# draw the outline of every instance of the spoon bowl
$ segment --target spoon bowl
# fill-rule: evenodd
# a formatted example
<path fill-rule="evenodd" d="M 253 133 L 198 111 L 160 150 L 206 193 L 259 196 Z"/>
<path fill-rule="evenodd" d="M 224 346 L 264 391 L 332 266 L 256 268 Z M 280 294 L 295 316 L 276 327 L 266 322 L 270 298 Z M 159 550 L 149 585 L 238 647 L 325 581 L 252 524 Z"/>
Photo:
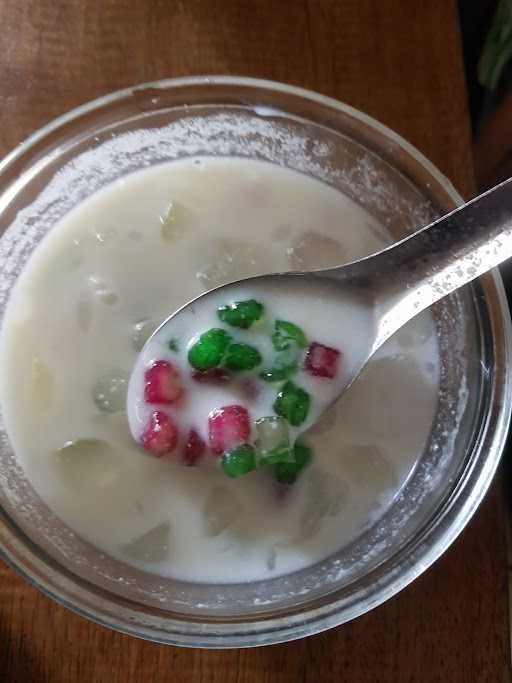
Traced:
<path fill-rule="evenodd" d="M 263 358 L 258 374 L 272 365 L 272 357 L 276 355 L 271 344 L 271 320 L 289 319 L 299 324 L 300 328 L 310 330 L 309 338 L 323 341 L 333 326 L 333 321 L 338 332 L 334 346 L 342 349 L 341 369 L 332 380 L 319 379 L 302 374 L 300 385 L 315 396 L 314 404 L 302 424 L 289 424 L 291 443 L 310 428 L 358 375 L 374 350 L 376 332 L 374 305 L 367 293 L 319 272 L 291 272 L 252 277 L 222 286 L 204 293 L 182 307 L 163 322 L 150 337 L 140 353 L 130 380 L 127 397 L 128 417 L 133 436 L 139 441 L 142 427 L 147 423 L 151 410 L 144 399 L 144 373 L 159 359 L 174 364 L 178 358 L 180 367 L 189 367 L 186 352 L 202 332 L 220 328 L 216 311 L 227 302 L 254 300 L 264 303 L 267 320 L 249 331 L 235 330 L 238 341 L 256 345 Z M 272 405 L 276 392 L 283 382 L 262 382 L 258 395 L 246 390 L 251 381 L 250 373 L 233 374 L 229 386 L 222 386 L 224 377 L 217 368 L 213 373 L 192 372 L 192 377 L 202 381 L 188 383 L 187 394 L 194 393 L 194 399 L 181 408 L 181 416 L 192 423 L 199 412 L 206 423 L 209 412 L 223 405 L 249 404 L 253 418 L 263 418 L 273 413 Z M 357 344 L 346 344 L 347 330 L 357 338 Z M 180 350 L 169 350 L 170 340 L 179 340 Z M 183 346 L 183 340 L 190 340 Z"/>

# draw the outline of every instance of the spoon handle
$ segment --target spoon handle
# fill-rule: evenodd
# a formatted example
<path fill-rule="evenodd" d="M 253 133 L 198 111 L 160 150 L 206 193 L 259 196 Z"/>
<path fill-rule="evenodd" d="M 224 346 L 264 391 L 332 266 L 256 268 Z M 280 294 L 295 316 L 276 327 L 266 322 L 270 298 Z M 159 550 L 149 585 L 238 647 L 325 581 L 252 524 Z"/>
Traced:
<path fill-rule="evenodd" d="M 367 292 L 374 303 L 379 322 L 374 350 L 409 320 L 438 300 L 493 268 L 512 256 L 512 177 L 405 239 L 375 255 L 353 264 L 323 272 L 322 275 L 339 280 L 346 280 Z"/>

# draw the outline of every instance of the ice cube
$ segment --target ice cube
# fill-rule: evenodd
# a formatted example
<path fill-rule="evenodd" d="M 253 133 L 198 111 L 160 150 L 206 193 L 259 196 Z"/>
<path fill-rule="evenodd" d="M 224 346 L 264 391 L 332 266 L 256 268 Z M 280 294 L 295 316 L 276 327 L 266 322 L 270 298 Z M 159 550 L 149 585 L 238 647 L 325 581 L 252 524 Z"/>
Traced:
<path fill-rule="evenodd" d="M 421 345 L 427 341 L 433 334 L 435 329 L 432 320 L 428 314 L 421 314 L 411 321 L 396 333 L 395 340 L 403 349 L 413 348 Z"/>
<path fill-rule="evenodd" d="M 239 517 L 243 509 L 241 504 L 238 499 L 232 491 L 226 487 L 222 486 L 217 486 L 212 489 L 205 502 L 202 509 L 203 519 L 203 531 L 206 537 L 216 537 L 231 526 Z"/>
<path fill-rule="evenodd" d="M 165 561 L 169 558 L 170 550 L 170 526 L 168 522 L 164 522 L 146 532 L 132 541 L 122 546 L 122 553 L 129 558 L 133 560 L 153 563 Z"/>
<path fill-rule="evenodd" d="M 347 254 L 346 250 L 341 243 L 334 239 L 321 234 L 315 231 L 307 231 L 300 236 L 291 246 L 287 248 L 287 256 L 289 264 L 291 270 L 302 271 L 325 267 L 325 268 L 340 265 L 347 261 Z"/>
<path fill-rule="evenodd" d="M 173 241 L 182 237 L 185 231 L 185 226 L 187 219 L 187 212 L 185 207 L 180 203 L 175 201 L 171 201 L 164 213 L 160 216 L 161 232 L 161 236 L 164 241 Z"/>
<path fill-rule="evenodd" d="M 323 519 L 329 512 L 331 503 L 327 494 L 328 492 L 325 476 L 321 475 L 316 471 L 312 471 L 306 483 L 306 499 L 304 507 L 299 520 L 300 528 L 300 533 L 299 537 L 300 541 L 307 540 L 316 534 L 319 530 Z"/>
<path fill-rule="evenodd" d="M 332 430 L 335 426 L 337 422 L 338 418 L 338 413 L 337 404 L 333 404 L 325 413 L 324 412 L 318 421 L 308 432 L 312 435 L 322 435 L 327 433 Z"/>
<path fill-rule="evenodd" d="M 67 443 L 53 454 L 54 462 L 60 476 L 66 485 L 76 491 L 81 491 L 90 493 L 93 489 L 110 487 L 117 479 L 120 472 L 119 464 L 114 450 L 107 442 L 96 439 L 80 439 L 75 441 Z"/>
<path fill-rule="evenodd" d="M 305 503 L 299 521 L 300 529 L 298 541 L 302 542 L 310 539 L 318 533 L 325 517 L 337 515 L 344 506 L 348 495 L 348 487 L 346 483 L 335 476 L 312 469 L 305 483 Z"/>
<path fill-rule="evenodd" d="M 104 279 L 97 275 L 91 275 L 88 279 L 89 285 L 93 293 L 97 298 L 98 300 L 107 305 L 112 306 L 116 304 L 119 300 L 119 296 L 111 290 Z"/>
<path fill-rule="evenodd" d="M 104 291 L 100 291 L 96 293 L 100 301 L 109 306 L 113 306 L 118 303 L 119 299 L 118 295 L 110 291 L 106 290 Z"/>
<path fill-rule="evenodd" d="M 344 449 L 340 456 L 342 465 L 347 477 L 359 487 L 365 490 L 368 496 L 377 496 L 387 490 L 397 486 L 398 480 L 396 472 L 393 466 L 386 458 L 384 450 L 374 445 L 351 445 Z"/>
<path fill-rule="evenodd" d="M 196 276 L 207 290 L 245 277 L 271 272 L 272 268 L 271 258 L 261 246 L 240 240 L 222 238 L 208 245 L 208 265 L 198 270 Z"/>
<path fill-rule="evenodd" d="M 433 394 L 427 385 L 427 381 L 417 364 L 403 357 L 398 358 L 386 357 L 371 361 L 349 391 L 340 400 L 340 419 L 346 434 L 354 433 L 366 438 L 370 435 L 378 437 L 400 437 L 420 433 L 423 427 L 429 428 L 433 407 Z"/>
<path fill-rule="evenodd" d="M 36 356 L 32 359 L 30 374 L 30 391 L 31 397 L 36 407 L 41 411 L 47 411 L 54 401 L 55 387 L 55 382 L 53 374 L 47 365 L 42 361 L 40 357 Z"/>
<path fill-rule="evenodd" d="M 164 242 L 171 242 L 180 239 L 185 233 L 187 223 L 189 219 L 186 207 L 182 204 L 173 200 L 169 204 L 165 212 L 160 216 L 161 232 L 161 237 Z"/>
<path fill-rule="evenodd" d="M 256 429 L 256 448 L 260 457 L 265 457 L 270 456 L 279 452 L 286 452 L 290 454 L 289 461 L 294 461 L 293 453 L 289 447 L 289 430 L 287 422 L 282 417 L 270 416 L 258 419 L 255 423 Z M 281 463 L 287 460 L 280 459 Z"/>
<path fill-rule="evenodd" d="M 126 396 L 129 378 L 127 374 L 121 370 L 113 370 L 99 379 L 93 388 L 92 394 L 95 405 L 101 412 L 114 413 L 125 411 Z"/>
<path fill-rule="evenodd" d="M 137 352 L 141 351 L 145 343 L 161 322 L 154 319 L 145 318 L 145 319 L 140 320 L 133 324 L 131 334 L 131 338 L 133 347 Z"/>

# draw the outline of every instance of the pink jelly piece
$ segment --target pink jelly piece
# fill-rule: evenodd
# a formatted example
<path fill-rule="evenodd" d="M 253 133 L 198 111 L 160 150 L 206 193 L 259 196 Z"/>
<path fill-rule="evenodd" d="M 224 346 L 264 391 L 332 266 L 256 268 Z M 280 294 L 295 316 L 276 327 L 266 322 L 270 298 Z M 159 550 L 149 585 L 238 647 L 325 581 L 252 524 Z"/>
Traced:
<path fill-rule="evenodd" d="M 160 360 L 154 363 L 145 373 L 144 395 L 146 403 L 153 404 L 165 404 L 169 405 L 175 403 L 180 399 L 184 392 L 179 371 L 171 362 Z"/>
<path fill-rule="evenodd" d="M 210 445 L 213 453 L 220 455 L 227 450 L 247 441 L 250 433 L 250 423 L 248 411 L 243 406 L 237 405 L 230 405 L 212 411 L 209 416 L 208 428 Z"/>
<path fill-rule="evenodd" d="M 214 368 L 204 371 L 196 370 L 192 372 L 192 379 L 197 382 L 202 383 L 216 385 L 225 384 L 231 380 L 231 375 L 221 368 Z"/>
<path fill-rule="evenodd" d="M 337 349 L 314 342 L 308 348 L 305 360 L 305 370 L 310 374 L 314 376 L 331 379 L 335 377 L 338 371 L 338 366 L 341 354 Z"/>
<path fill-rule="evenodd" d="M 185 465 L 194 466 L 204 453 L 206 448 L 206 445 L 195 429 L 191 429 L 188 434 L 187 440 L 183 452 L 183 461 Z"/>
<path fill-rule="evenodd" d="M 151 415 L 147 425 L 141 437 L 141 444 L 145 450 L 157 457 L 161 457 L 173 451 L 177 445 L 178 439 L 178 430 L 171 418 L 161 411 L 154 411 Z"/>

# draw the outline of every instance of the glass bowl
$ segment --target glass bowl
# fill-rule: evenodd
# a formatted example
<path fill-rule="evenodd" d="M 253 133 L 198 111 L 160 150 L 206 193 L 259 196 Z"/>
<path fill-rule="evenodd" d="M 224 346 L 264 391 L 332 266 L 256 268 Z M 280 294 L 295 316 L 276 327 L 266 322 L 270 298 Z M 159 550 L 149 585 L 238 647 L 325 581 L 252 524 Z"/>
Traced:
<path fill-rule="evenodd" d="M 352 543 L 318 564 L 290 575 L 246 584 L 212 585 L 175 581 L 139 571 L 107 556 L 79 538 L 46 507 L 18 467 L 0 413 L 0 548 L 7 562 L 41 590 L 70 609 L 101 624 L 136 636 L 174 645 L 223 648 L 264 645 L 310 635 L 357 617 L 397 593 L 439 557 L 466 525 L 490 485 L 504 445 L 510 413 L 510 319 L 499 274 L 495 271 L 437 305 L 434 311 L 442 365 L 438 407 L 428 442 L 415 470 L 387 513 Z M 154 82 L 116 93 L 80 107 L 49 124 L 13 151 L 0 165 L 0 320 L 4 314 L 9 291 L 34 248 L 53 225 L 76 204 L 112 180 L 143 167 L 186 156 L 225 155 L 262 159 L 298 170 L 337 187 L 367 209 L 398 238 L 462 201 L 448 181 L 415 149 L 389 129 L 365 115 L 332 99 L 285 85 L 243 78 L 202 77 Z"/>

